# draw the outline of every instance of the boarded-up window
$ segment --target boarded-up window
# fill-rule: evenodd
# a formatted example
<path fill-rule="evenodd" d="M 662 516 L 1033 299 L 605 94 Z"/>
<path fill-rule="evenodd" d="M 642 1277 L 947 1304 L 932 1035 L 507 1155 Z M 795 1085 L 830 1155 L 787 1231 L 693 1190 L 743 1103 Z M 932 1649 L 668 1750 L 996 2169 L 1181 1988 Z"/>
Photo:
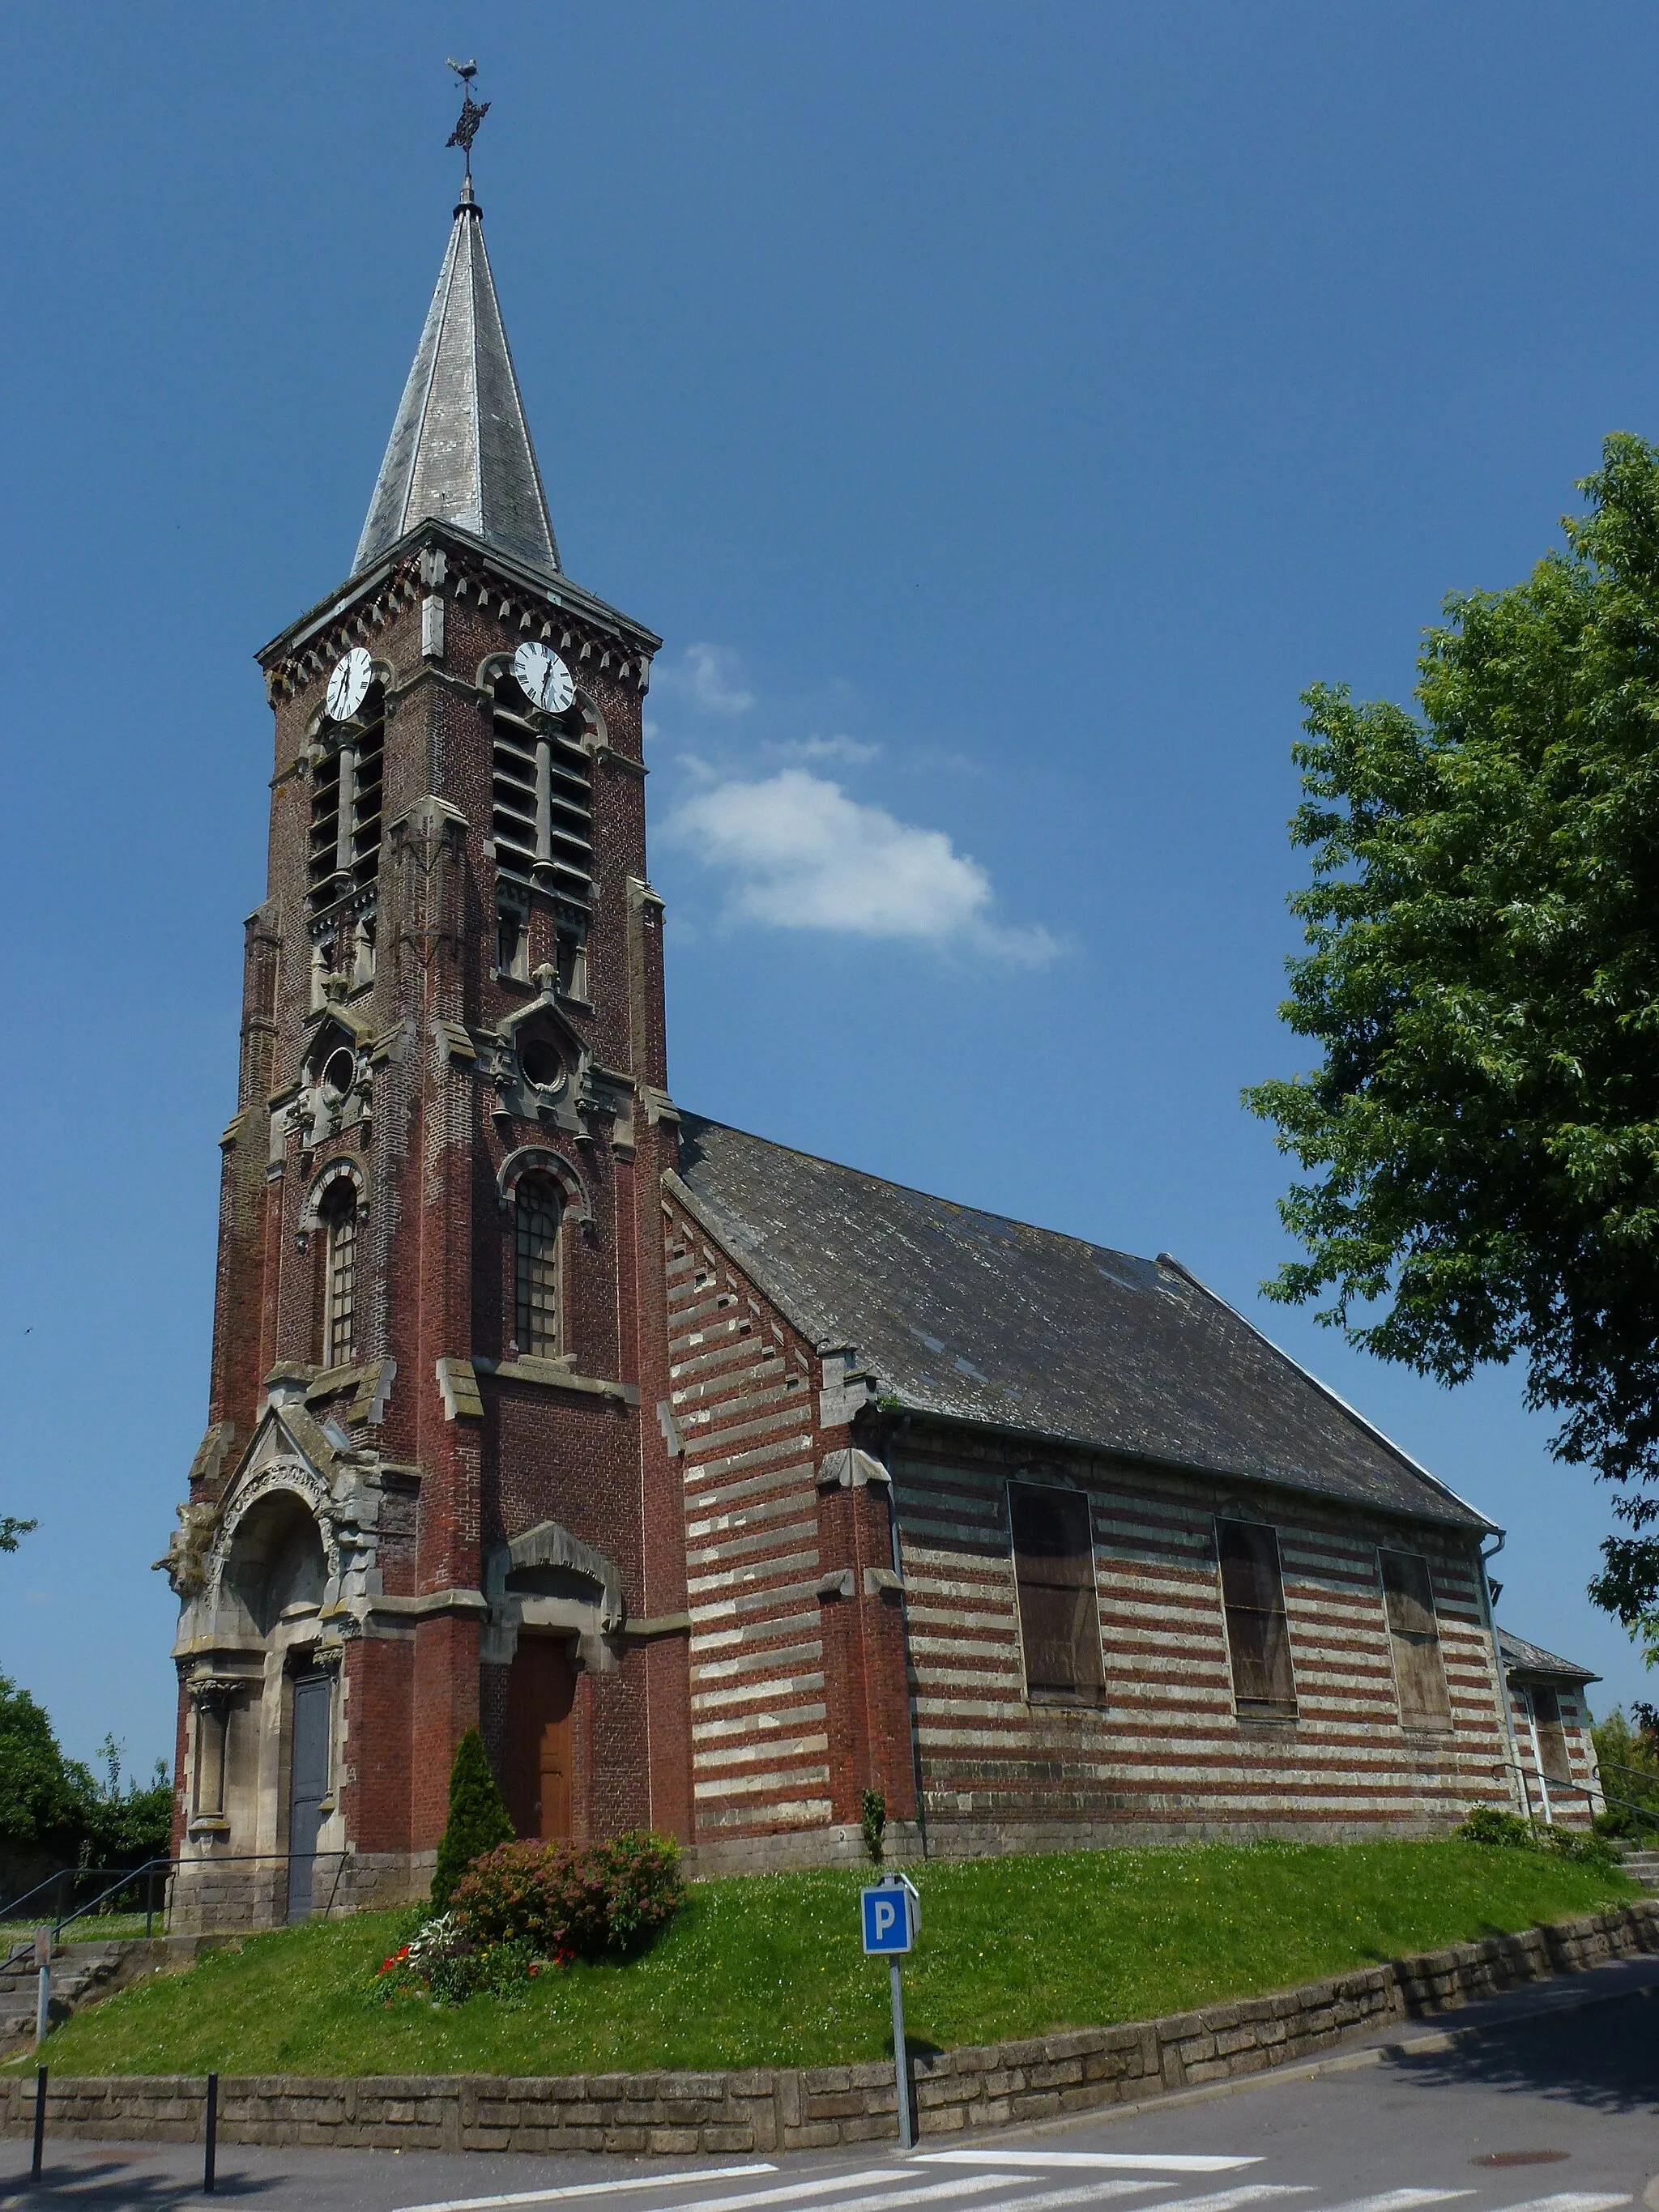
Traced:
<path fill-rule="evenodd" d="M 1449 1700 L 1439 1639 L 1431 1574 L 1426 1560 L 1419 1555 L 1384 1550 L 1379 1553 L 1401 1723 L 1407 1728 L 1447 1729 L 1451 1726 Z"/>
<path fill-rule="evenodd" d="M 1218 1520 L 1216 1532 L 1237 1710 L 1241 1717 L 1278 1720 L 1296 1718 L 1297 1705 L 1276 1530 L 1259 1524 Z"/>
<path fill-rule="evenodd" d="M 1546 1781 L 1567 1785 L 1572 1781 L 1565 1733 L 1558 1695 L 1552 1688 L 1534 1687 L 1529 1692 L 1540 1764 Z"/>
<path fill-rule="evenodd" d="M 1029 1485 L 1010 1485 L 1010 1508 L 1019 1614 L 1028 1693 L 1067 1692 L 1094 1697 L 1103 1686 L 1098 1616 L 1088 1499 L 1081 1493 Z"/>

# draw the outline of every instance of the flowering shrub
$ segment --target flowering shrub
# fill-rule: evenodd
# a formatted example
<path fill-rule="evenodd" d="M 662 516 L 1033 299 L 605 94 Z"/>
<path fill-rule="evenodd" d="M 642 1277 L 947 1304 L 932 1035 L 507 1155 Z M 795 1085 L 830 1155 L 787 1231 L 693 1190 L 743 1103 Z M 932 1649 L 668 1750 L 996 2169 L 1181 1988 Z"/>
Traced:
<path fill-rule="evenodd" d="M 503 1943 L 479 1944 L 466 1932 L 456 1914 L 450 1912 L 431 1917 L 383 1962 L 375 1977 L 371 1994 L 380 2002 L 391 2003 L 403 1998 L 417 1998 L 436 2003 L 459 2003 L 478 1989 L 504 1990 L 515 1987 L 537 1972 L 537 1966 L 524 1946 Z"/>
<path fill-rule="evenodd" d="M 654 1832 L 635 1831 L 583 1849 L 527 1841 L 505 1844 L 477 1861 L 454 1892 L 453 1913 L 465 1934 L 478 1946 L 522 1945 L 535 1957 L 567 1966 L 574 1960 L 627 1955 L 647 1944 L 672 1919 L 683 1896 L 677 1844 Z"/>
<path fill-rule="evenodd" d="M 647 1945 L 672 1919 L 683 1897 L 677 1844 L 653 1832 L 637 1831 L 581 1850 L 531 1840 L 502 1844 L 477 1860 L 456 1887 L 449 1911 L 426 1919 L 386 1958 L 373 1980 L 371 1996 L 382 2004 L 405 1999 L 439 2003 L 460 2002 L 478 1990 L 512 1995 L 548 1966 L 568 1966 L 575 1960 L 626 1956 Z"/>

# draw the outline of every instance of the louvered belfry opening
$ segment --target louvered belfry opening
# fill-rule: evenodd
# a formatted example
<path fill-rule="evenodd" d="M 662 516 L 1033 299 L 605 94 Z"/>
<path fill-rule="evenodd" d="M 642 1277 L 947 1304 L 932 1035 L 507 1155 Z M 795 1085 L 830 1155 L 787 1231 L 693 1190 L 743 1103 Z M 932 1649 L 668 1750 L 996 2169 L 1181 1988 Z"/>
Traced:
<path fill-rule="evenodd" d="M 374 884 L 378 874 L 382 820 L 384 721 L 377 688 L 363 718 L 328 734 L 313 757 L 307 878 L 309 907 L 313 916 L 328 912 Z"/>
<path fill-rule="evenodd" d="M 1016 1482 L 1009 1489 L 1011 1524 L 1027 1695 L 1097 1698 L 1104 1686 L 1089 1499 L 1079 1492 Z"/>
<path fill-rule="evenodd" d="M 519 1185 L 515 1203 L 516 1256 L 516 1345 L 521 1356 L 550 1358 L 561 1352 L 559 1236 L 562 1197 L 552 1183 L 542 1176 L 526 1176 Z"/>
<path fill-rule="evenodd" d="M 534 713 L 514 680 L 504 676 L 495 690 L 492 830 L 497 871 L 503 878 L 588 908 L 592 866 L 592 760 L 582 742 L 578 710 L 560 719 Z"/>
<path fill-rule="evenodd" d="M 1289 1720 L 1297 1717 L 1297 1703 L 1277 1530 L 1269 1526 L 1218 1519 L 1216 1533 L 1237 1712 L 1242 1719 Z"/>
<path fill-rule="evenodd" d="M 1451 1725 L 1451 1713 L 1429 1565 L 1424 1557 L 1384 1549 L 1379 1554 L 1401 1723 L 1407 1728 L 1448 1729 Z"/>

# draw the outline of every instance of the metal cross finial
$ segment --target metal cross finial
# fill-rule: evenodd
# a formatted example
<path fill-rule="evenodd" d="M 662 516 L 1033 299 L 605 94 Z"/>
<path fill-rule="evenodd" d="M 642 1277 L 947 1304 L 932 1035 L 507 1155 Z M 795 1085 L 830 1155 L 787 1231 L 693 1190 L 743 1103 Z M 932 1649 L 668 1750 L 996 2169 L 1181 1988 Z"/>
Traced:
<path fill-rule="evenodd" d="M 490 102 L 477 103 L 472 97 L 471 82 L 477 73 L 476 60 L 458 61 L 451 58 L 447 64 L 461 82 L 464 88 L 464 105 L 458 124 L 447 143 L 447 146 L 459 146 L 464 153 L 466 179 L 471 178 L 471 150 L 480 125 L 489 107 Z"/>

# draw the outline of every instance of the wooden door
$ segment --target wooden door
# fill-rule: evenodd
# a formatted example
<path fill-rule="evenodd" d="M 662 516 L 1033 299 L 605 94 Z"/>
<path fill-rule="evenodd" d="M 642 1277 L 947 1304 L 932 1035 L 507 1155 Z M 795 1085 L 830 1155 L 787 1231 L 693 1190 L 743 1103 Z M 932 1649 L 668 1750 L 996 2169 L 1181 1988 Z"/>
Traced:
<path fill-rule="evenodd" d="M 572 1837 L 572 1720 L 576 1678 L 568 1644 L 562 1639 L 521 1634 L 509 1674 L 507 1802 L 518 1835 L 556 1842 Z"/>
<path fill-rule="evenodd" d="M 319 1673 L 297 1679 L 293 1685 L 289 1790 L 289 1885 L 288 1917 L 292 1923 L 309 1917 L 313 1906 L 314 1856 L 329 1783 L 331 1678 Z"/>

